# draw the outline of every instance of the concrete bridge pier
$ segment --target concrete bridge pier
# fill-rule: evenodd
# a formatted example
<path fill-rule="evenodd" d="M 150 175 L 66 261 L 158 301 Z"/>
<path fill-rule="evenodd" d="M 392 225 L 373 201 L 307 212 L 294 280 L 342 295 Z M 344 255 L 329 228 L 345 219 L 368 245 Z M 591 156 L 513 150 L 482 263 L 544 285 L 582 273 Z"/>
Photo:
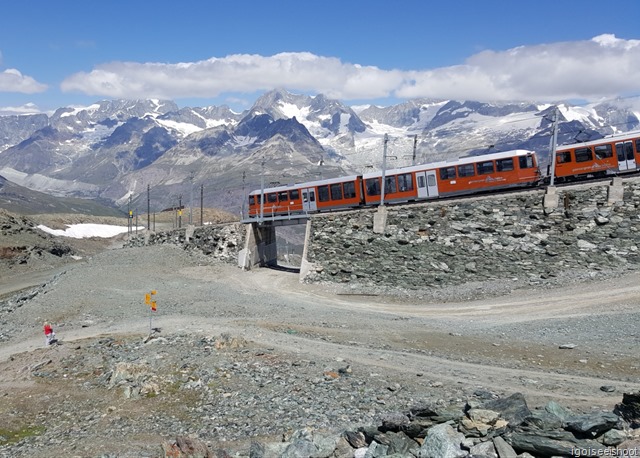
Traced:
<path fill-rule="evenodd" d="M 552 213 L 558 208 L 559 198 L 558 194 L 556 192 L 556 186 L 547 186 L 543 199 L 543 203 L 544 213 L 548 214 Z"/>
<path fill-rule="evenodd" d="M 270 225 L 260 225 L 256 223 L 245 224 L 246 229 L 245 246 L 238 254 L 238 266 L 245 270 L 249 270 L 256 265 L 263 266 L 273 266 L 277 265 L 277 255 L 276 232 L 275 227 Z"/>
<path fill-rule="evenodd" d="M 621 177 L 614 177 L 611 182 L 607 189 L 608 204 L 612 205 L 616 203 L 620 203 L 624 201 L 624 191 L 622 179 Z"/>

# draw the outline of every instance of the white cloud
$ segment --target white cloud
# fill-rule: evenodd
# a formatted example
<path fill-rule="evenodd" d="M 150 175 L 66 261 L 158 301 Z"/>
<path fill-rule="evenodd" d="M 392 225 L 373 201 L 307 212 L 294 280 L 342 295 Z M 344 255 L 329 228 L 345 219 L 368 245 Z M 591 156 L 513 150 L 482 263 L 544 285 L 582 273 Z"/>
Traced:
<path fill-rule="evenodd" d="M 376 68 L 342 63 L 339 59 L 317 56 L 310 53 L 281 53 L 268 57 L 257 55 L 234 55 L 192 63 L 165 64 L 153 63 L 114 62 L 98 66 L 89 73 L 77 73 L 64 80 L 61 85 L 62 91 L 73 91 L 116 98 L 157 98 L 216 97 L 224 93 L 235 92 L 252 92 L 283 87 L 291 90 L 308 91 L 323 93 L 333 97 L 347 99 L 385 97 L 402 82 L 402 73 L 395 71 L 386 71 Z"/>
<path fill-rule="evenodd" d="M 31 94 L 45 91 L 47 89 L 47 85 L 38 82 L 32 77 L 24 75 L 19 71 L 15 69 L 7 69 L 0 73 L 0 92 L 15 92 Z"/>
<path fill-rule="evenodd" d="M 623 40 L 611 35 L 601 35 L 590 40 L 518 47 L 504 51 L 484 51 L 470 57 L 463 65 L 428 70 L 398 71 L 341 62 L 338 58 L 318 56 L 310 53 L 282 53 L 271 56 L 249 55 L 233 55 L 196 62 L 171 64 L 157 63 L 113 62 L 101 65 L 88 72 L 77 73 L 62 81 L 61 90 L 115 98 L 161 98 L 174 99 L 199 97 L 212 98 L 227 93 L 249 93 L 280 88 L 296 91 L 320 93 L 342 100 L 373 99 L 394 96 L 404 98 L 424 97 L 485 100 L 556 100 L 576 98 L 589 99 L 636 93 L 640 93 L 640 40 Z"/>
<path fill-rule="evenodd" d="M 20 106 L 10 106 L 0 107 L 0 115 L 13 115 L 36 114 L 43 113 L 43 111 L 36 105 L 32 103 L 27 103 Z"/>
<path fill-rule="evenodd" d="M 502 52 L 484 51 L 469 58 L 465 65 L 440 69 L 429 72 L 417 72 L 412 75 L 413 81 L 399 89 L 395 94 L 401 97 L 420 97 L 460 98 L 500 100 L 554 100 L 578 98 L 593 99 L 640 92 L 640 81 L 636 76 L 640 70 L 640 40 L 621 40 L 612 35 L 602 35 L 587 41 L 557 43 L 513 48 Z"/>

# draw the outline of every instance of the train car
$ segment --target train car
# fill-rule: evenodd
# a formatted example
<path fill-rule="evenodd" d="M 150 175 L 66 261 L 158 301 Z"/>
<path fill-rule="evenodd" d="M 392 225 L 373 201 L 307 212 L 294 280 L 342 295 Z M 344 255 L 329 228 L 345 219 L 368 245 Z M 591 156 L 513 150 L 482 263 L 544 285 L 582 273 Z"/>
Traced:
<path fill-rule="evenodd" d="M 249 195 L 249 217 L 257 217 L 261 215 L 267 217 L 326 211 L 360 206 L 364 203 L 361 176 L 353 175 L 285 186 L 276 187 L 252 191 Z M 264 196 L 264 203 L 261 207 L 261 196 Z"/>
<path fill-rule="evenodd" d="M 586 142 L 559 146 L 556 150 L 556 163 L 554 176 L 561 181 L 569 181 L 590 176 L 599 176 L 614 175 L 636 171 L 640 166 L 640 132 L 636 131 Z"/>
<path fill-rule="evenodd" d="M 452 196 L 470 194 L 493 189 L 532 186 L 539 183 L 541 179 L 536 153 L 528 150 L 514 150 L 460 159 L 454 161 L 441 162 L 385 171 L 385 180 L 384 201 L 388 203 L 436 198 L 442 196 Z M 374 172 L 363 175 L 365 194 L 365 201 L 367 205 L 380 204 L 382 172 Z"/>

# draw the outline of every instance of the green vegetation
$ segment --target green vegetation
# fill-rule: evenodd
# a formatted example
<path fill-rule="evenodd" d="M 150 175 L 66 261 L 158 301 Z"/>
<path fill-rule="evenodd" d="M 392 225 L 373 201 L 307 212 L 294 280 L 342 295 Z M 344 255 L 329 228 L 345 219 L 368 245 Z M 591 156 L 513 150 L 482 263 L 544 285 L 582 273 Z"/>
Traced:
<path fill-rule="evenodd" d="M 30 426 L 20 429 L 16 430 L 12 430 L 0 428 L 0 446 L 18 442 L 26 438 L 42 434 L 46 429 L 42 426 Z"/>

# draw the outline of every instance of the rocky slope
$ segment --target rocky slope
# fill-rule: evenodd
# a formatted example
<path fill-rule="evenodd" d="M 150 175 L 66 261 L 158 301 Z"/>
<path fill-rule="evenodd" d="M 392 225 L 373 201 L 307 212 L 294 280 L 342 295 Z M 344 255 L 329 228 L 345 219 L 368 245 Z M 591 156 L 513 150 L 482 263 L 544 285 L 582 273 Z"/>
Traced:
<path fill-rule="evenodd" d="M 296 274 L 265 270 L 245 272 L 177 244 L 118 249 L 114 242 L 109 250 L 98 250 L 61 268 L 37 286 L 6 296 L 0 303 L 0 449 L 1 457 L 155 457 L 159 456 L 346 457 L 567 456 L 578 450 L 604 450 L 624 443 L 635 448 L 638 400 L 623 393 L 637 393 L 640 339 L 620 324 L 637 322 L 640 287 L 635 273 L 601 282 L 588 282 L 561 289 L 531 288 L 500 297 L 478 299 L 462 284 L 451 288 L 448 303 L 386 296 L 346 295 L 330 286 L 299 284 Z M 50 320 L 63 344 L 45 348 L 41 322 Z M 158 310 L 153 315 L 143 298 L 154 289 Z M 0 278 L 0 287 L 16 283 L 17 275 Z"/>

